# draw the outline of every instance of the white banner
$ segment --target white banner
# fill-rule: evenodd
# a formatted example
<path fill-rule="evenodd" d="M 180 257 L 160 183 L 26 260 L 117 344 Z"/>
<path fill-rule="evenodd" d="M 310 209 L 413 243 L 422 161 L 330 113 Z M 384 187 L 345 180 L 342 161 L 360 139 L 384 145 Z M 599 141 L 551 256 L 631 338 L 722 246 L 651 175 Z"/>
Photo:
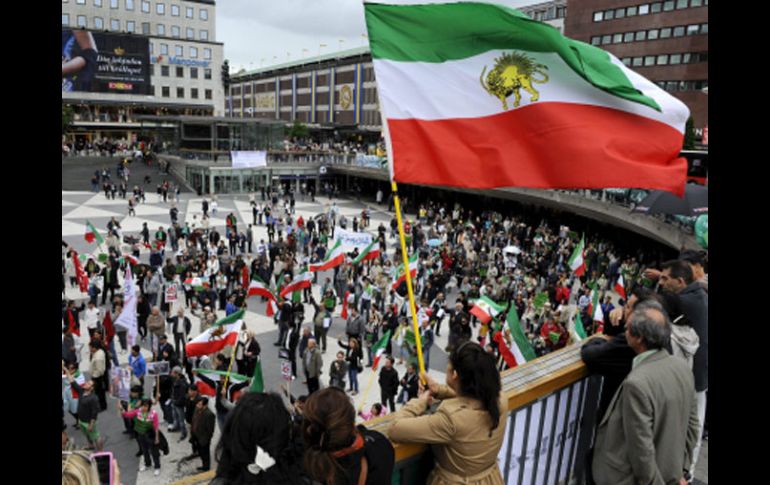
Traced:
<path fill-rule="evenodd" d="M 127 329 L 127 342 L 129 347 L 133 346 L 137 335 L 137 313 L 136 309 L 137 305 L 135 283 L 131 271 L 131 266 L 126 264 L 126 270 L 124 282 L 124 304 L 121 312 L 114 322 L 116 327 L 119 326 Z"/>
<path fill-rule="evenodd" d="M 350 231 L 340 228 L 336 228 L 334 232 L 335 234 L 335 244 L 338 239 L 341 242 L 342 246 L 345 251 L 351 251 L 356 247 L 360 251 L 366 248 L 370 244 L 372 243 L 372 234 L 364 232 L 356 232 Z"/>
<path fill-rule="evenodd" d="M 232 168 L 250 168 L 263 167 L 267 165 L 266 155 L 266 151 L 231 151 Z"/>

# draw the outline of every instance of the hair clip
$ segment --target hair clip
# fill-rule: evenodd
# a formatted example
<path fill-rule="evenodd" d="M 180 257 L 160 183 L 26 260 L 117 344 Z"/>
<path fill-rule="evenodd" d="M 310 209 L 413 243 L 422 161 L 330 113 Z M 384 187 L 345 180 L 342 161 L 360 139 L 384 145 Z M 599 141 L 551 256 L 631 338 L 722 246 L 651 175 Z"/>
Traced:
<path fill-rule="evenodd" d="M 253 464 L 249 464 L 247 468 L 250 473 L 257 475 L 273 466 L 276 462 L 268 453 L 259 446 L 257 446 L 256 452 L 255 459 Z"/>

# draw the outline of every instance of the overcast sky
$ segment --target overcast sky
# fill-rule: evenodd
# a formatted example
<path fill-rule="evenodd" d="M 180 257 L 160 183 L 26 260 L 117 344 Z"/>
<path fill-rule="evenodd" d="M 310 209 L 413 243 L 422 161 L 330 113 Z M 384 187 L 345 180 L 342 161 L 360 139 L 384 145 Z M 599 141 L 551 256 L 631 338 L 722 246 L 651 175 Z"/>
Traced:
<path fill-rule="evenodd" d="M 369 41 L 361 35 L 366 33 L 362 0 L 218 0 L 217 5 L 217 20 L 216 40 L 224 43 L 224 57 L 229 60 L 231 74 L 242 68 L 249 70 L 300 59 L 363 46 Z M 539 3 L 545 0 L 502 0 L 498 3 L 504 3 L 515 7 Z"/>

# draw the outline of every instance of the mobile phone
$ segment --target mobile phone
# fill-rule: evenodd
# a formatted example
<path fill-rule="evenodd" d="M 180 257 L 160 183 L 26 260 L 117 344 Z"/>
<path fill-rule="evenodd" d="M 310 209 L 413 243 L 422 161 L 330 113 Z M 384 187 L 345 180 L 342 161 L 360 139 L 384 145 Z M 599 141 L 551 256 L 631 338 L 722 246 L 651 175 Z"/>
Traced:
<path fill-rule="evenodd" d="M 96 463 L 99 475 L 100 485 L 112 485 L 113 481 L 113 454 L 110 452 L 97 452 L 91 454 L 91 459 Z"/>

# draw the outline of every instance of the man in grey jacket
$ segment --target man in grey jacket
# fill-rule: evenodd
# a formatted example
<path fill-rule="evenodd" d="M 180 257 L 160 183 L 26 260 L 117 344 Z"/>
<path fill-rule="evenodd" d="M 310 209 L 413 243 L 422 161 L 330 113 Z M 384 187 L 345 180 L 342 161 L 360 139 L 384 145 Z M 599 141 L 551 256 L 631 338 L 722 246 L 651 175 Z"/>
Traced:
<path fill-rule="evenodd" d="M 155 271 L 148 269 L 143 282 L 143 286 L 142 290 L 148 301 L 151 307 L 157 305 L 157 298 L 161 285 L 160 275 Z"/>
<path fill-rule="evenodd" d="M 675 485 L 688 477 L 698 433 L 698 419 L 692 372 L 681 359 L 669 355 L 665 348 L 671 333 L 670 324 L 660 304 L 656 302 L 644 302 L 636 306 L 627 323 L 626 336 L 629 345 L 636 353 L 632 370 L 615 394 L 597 430 L 596 444 L 592 467 L 594 480 L 599 485 L 630 485 L 641 483 Z"/>
<path fill-rule="evenodd" d="M 360 343 L 362 340 L 365 335 L 366 327 L 364 319 L 355 308 L 351 308 L 349 317 L 346 324 L 346 333 L 349 338 L 356 338 Z"/>
<path fill-rule="evenodd" d="M 699 428 L 698 440 L 695 450 L 691 471 L 693 474 L 700 449 L 706 408 L 706 393 L 708 389 L 708 294 L 696 280 L 690 264 L 682 260 L 674 260 L 663 263 L 660 278 L 660 285 L 667 290 L 679 295 L 681 310 L 698 335 L 699 345 L 694 357 L 692 370 L 693 374 L 698 408 Z"/>
<path fill-rule="evenodd" d="M 321 354 L 318 350 L 316 340 L 311 338 L 309 339 L 303 362 L 304 371 L 307 379 L 308 396 L 320 388 L 319 377 L 322 371 L 322 367 L 323 363 Z"/>

